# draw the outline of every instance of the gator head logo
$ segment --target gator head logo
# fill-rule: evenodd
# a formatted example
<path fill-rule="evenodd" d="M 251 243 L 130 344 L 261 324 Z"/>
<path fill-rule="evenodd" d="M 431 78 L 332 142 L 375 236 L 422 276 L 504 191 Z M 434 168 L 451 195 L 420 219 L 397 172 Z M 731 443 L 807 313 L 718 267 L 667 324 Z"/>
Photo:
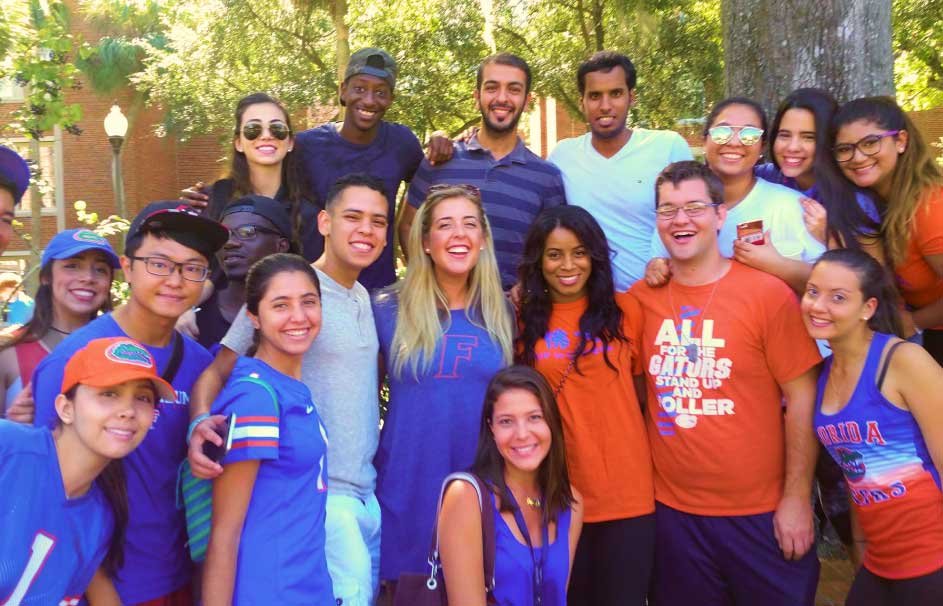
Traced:
<path fill-rule="evenodd" d="M 107 243 L 105 239 L 97 234 L 89 230 L 79 230 L 73 234 L 73 239 L 85 243 L 100 245 L 106 245 Z"/>
<path fill-rule="evenodd" d="M 112 345 L 106 350 L 105 354 L 108 359 L 123 364 L 129 364 L 147 368 L 154 368 L 154 363 L 148 351 L 142 347 L 130 341 L 123 341 Z"/>
<path fill-rule="evenodd" d="M 862 454 L 844 447 L 837 447 L 836 452 L 838 459 L 838 463 L 847 479 L 852 482 L 858 482 L 865 476 L 866 468 Z"/>

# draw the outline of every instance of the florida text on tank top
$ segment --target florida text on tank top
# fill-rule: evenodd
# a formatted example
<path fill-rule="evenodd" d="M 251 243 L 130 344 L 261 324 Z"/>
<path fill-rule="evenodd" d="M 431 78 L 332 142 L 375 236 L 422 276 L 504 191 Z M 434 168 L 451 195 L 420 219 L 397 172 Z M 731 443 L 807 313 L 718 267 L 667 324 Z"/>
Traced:
<path fill-rule="evenodd" d="M 880 361 L 891 335 L 875 333 L 861 375 L 848 403 L 836 413 L 828 415 L 822 413 L 822 396 L 831 368 L 832 358 L 827 359 L 818 384 L 814 426 L 819 439 L 843 471 L 867 542 L 864 564 L 872 573 L 891 579 L 909 578 L 929 573 L 943 567 L 943 495 L 939 476 L 916 421 L 911 413 L 892 404 L 882 395 L 877 385 Z"/>

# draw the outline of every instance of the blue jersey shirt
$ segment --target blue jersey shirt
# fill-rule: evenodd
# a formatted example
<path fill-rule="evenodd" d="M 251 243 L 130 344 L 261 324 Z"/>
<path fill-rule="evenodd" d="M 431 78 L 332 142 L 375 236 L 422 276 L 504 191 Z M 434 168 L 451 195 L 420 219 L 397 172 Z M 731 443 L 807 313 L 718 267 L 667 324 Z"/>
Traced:
<path fill-rule="evenodd" d="M 335 123 L 330 123 L 299 133 L 295 140 L 312 191 L 323 204 L 330 189 L 337 179 L 352 173 L 364 172 L 382 180 L 389 202 L 388 213 L 387 244 L 378 259 L 360 274 L 358 281 L 370 291 L 393 283 L 396 279 L 394 268 L 393 236 L 396 197 L 401 183 L 411 181 L 423 157 L 422 148 L 417 138 L 409 128 L 399 124 L 381 121 L 375 139 L 367 145 L 349 142 L 341 136 Z"/>
<path fill-rule="evenodd" d="M 189 422 L 189 392 L 200 373 L 210 364 L 211 358 L 204 348 L 188 337 L 183 336 L 183 358 L 172 384 L 177 394 L 177 403 L 159 401 L 153 424 L 142 444 L 123 460 L 127 484 L 129 515 L 125 544 L 125 563 L 114 582 L 123 603 L 134 604 L 163 596 L 188 584 L 192 575 L 192 566 L 185 545 L 187 539 L 184 512 L 176 506 L 176 490 L 178 467 L 186 456 L 186 433 Z M 95 338 L 127 336 L 109 313 L 97 318 L 62 341 L 38 366 L 33 376 L 32 386 L 36 409 L 34 425 L 52 428 L 56 424 L 55 398 L 60 392 L 65 365 L 73 353 Z M 161 373 L 167 367 L 173 348 L 173 339 L 166 347 L 144 346 L 154 358 Z"/>
<path fill-rule="evenodd" d="M 51 431 L 45 428 L 34 428 L 0 419 L 0 553 L 0 598 L 3 604 L 41 606 L 72 603 L 77 604 L 107 552 L 114 526 L 112 509 L 97 484 L 93 483 L 85 495 L 70 499 L 66 497 L 60 468 Z"/>
<path fill-rule="evenodd" d="M 396 326 L 398 303 L 395 295 L 382 292 L 375 297 L 374 314 L 381 352 L 390 372 L 389 408 L 380 437 L 380 444 L 374 461 L 377 471 L 376 493 L 382 513 L 380 579 L 396 580 L 402 572 L 422 573 L 429 570 L 426 562 L 441 483 L 449 473 L 464 470 L 471 466 L 476 448 L 485 391 L 492 376 L 505 365 L 501 348 L 486 330 L 470 321 L 463 310 L 451 310 L 450 322 L 435 351 L 432 364 L 415 378 L 407 366 L 400 377 L 393 376 L 390 349 Z"/>
<path fill-rule="evenodd" d="M 264 362 L 255 358 L 239 357 L 228 382 L 212 406 L 213 414 L 236 415 L 230 450 L 222 461 L 223 465 L 249 460 L 259 460 L 260 464 L 244 521 L 238 556 L 233 601 L 234 605 L 261 605 L 265 604 L 326 606 L 335 604 L 325 553 L 325 527 L 327 484 L 327 435 L 306 385 L 275 370 Z M 266 388 L 258 382 L 265 382 L 277 395 L 277 403 Z"/>

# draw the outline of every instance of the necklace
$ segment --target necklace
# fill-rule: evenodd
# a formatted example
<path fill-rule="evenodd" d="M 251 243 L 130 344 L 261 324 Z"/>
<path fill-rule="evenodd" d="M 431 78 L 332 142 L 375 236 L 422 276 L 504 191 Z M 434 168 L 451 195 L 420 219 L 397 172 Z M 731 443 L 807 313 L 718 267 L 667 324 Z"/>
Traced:
<path fill-rule="evenodd" d="M 672 296 L 671 281 L 669 281 L 668 288 L 669 305 L 672 313 L 672 317 L 675 321 L 681 343 L 684 347 L 685 355 L 689 362 L 696 363 L 700 356 L 700 346 L 685 335 L 681 327 L 682 322 L 680 318 L 681 310 L 676 314 Z M 711 304 L 718 285 L 722 278 L 722 276 L 715 281 L 707 302 L 700 314 L 702 319 L 706 318 L 707 313 Z"/>
<path fill-rule="evenodd" d="M 525 501 L 526 505 L 536 509 L 540 509 L 542 505 L 542 500 L 539 498 L 525 497 Z"/>
<path fill-rule="evenodd" d="M 60 334 L 65 335 L 70 335 L 72 331 L 65 331 L 58 328 L 50 324 L 49 329 Z"/>

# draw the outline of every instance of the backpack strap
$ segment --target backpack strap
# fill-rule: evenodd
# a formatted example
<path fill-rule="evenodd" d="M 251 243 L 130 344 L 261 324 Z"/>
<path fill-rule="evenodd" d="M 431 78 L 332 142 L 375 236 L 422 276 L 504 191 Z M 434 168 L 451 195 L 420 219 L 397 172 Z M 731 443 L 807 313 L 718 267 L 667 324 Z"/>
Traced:
<path fill-rule="evenodd" d="M 262 387 L 270 396 L 276 412 L 276 416 L 280 417 L 280 409 L 277 396 L 273 388 L 264 380 L 259 377 L 254 373 L 241 377 L 240 377 L 234 381 L 234 384 L 242 382 L 251 383 Z"/>
<path fill-rule="evenodd" d="M 455 472 L 445 478 L 441 488 L 434 523 L 430 552 L 428 560 L 431 567 L 431 574 L 427 584 L 430 589 L 434 589 L 438 582 L 436 578 L 438 570 L 442 567 L 439 556 L 438 518 L 440 514 L 445 491 L 450 483 L 457 480 L 466 482 L 472 485 L 477 494 L 481 515 L 483 558 L 485 586 L 489 604 L 493 603 L 493 592 L 495 585 L 495 538 L 494 505 L 491 496 L 491 491 L 487 484 L 476 475 L 469 472 Z"/>
<path fill-rule="evenodd" d="M 888 350 L 886 354 L 880 371 L 878 377 L 876 386 L 878 391 L 881 391 L 892 356 L 896 349 L 906 341 L 901 340 L 893 344 Z"/>

